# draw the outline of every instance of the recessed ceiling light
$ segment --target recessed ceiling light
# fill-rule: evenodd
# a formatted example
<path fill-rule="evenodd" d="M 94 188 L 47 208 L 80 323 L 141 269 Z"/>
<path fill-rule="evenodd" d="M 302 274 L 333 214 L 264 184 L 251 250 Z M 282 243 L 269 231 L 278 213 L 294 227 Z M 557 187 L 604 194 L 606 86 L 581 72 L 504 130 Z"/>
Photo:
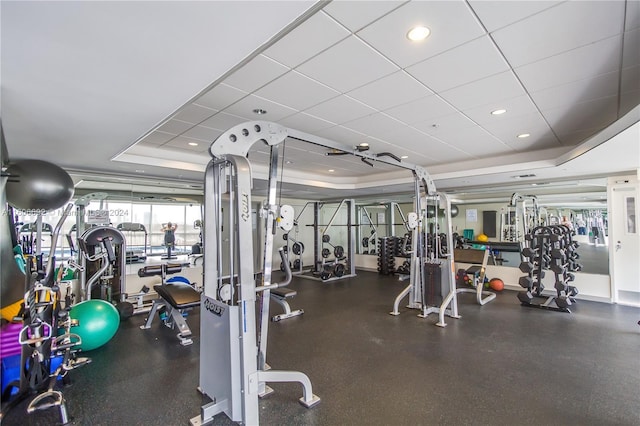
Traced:
<path fill-rule="evenodd" d="M 294 163 L 290 160 L 286 160 L 285 164 L 291 164 Z"/>
<path fill-rule="evenodd" d="M 136 169 L 135 172 L 138 173 L 145 173 L 145 171 L 140 169 Z"/>
<path fill-rule="evenodd" d="M 263 109 L 259 108 L 255 108 L 257 109 L 253 109 L 253 113 L 254 113 L 258 115 L 263 115 L 267 113 L 267 111 Z"/>
<path fill-rule="evenodd" d="M 490 114 L 495 115 L 500 115 L 505 113 L 508 111 L 505 109 L 498 109 L 490 112 L 492 113 Z"/>
<path fill-rule="evenodd" d="M 404 155 L 399 158 L 403 159 L 406 159 L 410 156 L 406 155 Z"/>
<path fill-rule="evenodd" d="M 368 143 L 364 142 L 362 143 L 360 143 L 359 146 L 364 147 L 368 147 L 369 145 Z"/>
<path fill-rule="evenodd" d="M 334 169 L 330 169 L 329 168 L 328 172 L 332 173 L 336 171 Z"/>
<path fill-rule="evenodd" d="M 407 38 L 412 41 L 421 41 L 429 37 L 430 33 L 430 29 L 426 27 L 422 26 L 416 26 L 411 29 L 407 34 Z"/>
<path fill-rule="evenodd" d="M 524 133 L 520 134 L 516 137 L 521 138 L 526 138 L 530 136 L 531 135 L 527 133 Z"/>
<path fill-rule="evenodd" d="M 189 142 L 188 145 L 193 146 L 198 146 L 198 143 L 194 142 Z"/>

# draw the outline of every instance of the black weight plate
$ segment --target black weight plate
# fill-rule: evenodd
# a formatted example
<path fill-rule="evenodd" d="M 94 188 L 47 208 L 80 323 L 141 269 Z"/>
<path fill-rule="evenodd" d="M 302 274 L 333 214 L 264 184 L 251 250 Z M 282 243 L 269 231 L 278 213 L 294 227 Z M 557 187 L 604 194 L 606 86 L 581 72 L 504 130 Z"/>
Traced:
<path fill-rule="evenodd" d="M 321 254 L 323 258 L 328 258 L 331 253 L 331 251 L 327 248 L 323 248 Z"/>
<path fill-rule="evenodd" d="M 336 277 L 341 277 L 343 276 L 345 272 L 345 268 L 344 264 L 337 264 L 334 269 L 334 273 Z"/>
<path fill-rule="evenodd" d="M 330 236 L 326 234 L 322 236 L 322 240 L 325 244 L 326 243 L 330 242 Z"/>
<path fill-rule="evenodd" d="M 293 244 L 292 249 L 293 253 L 297 255 L 300 255 L 304 253 L 304 244 L 300 242 L 297 242 Z"/>
<path fill-rule="evenodd" d="M 334 256 L 338 259 L 339 259 L 343 258 L 344 254 L 344 248 L 341 246 L 336 246 L 334 249 Z"/>

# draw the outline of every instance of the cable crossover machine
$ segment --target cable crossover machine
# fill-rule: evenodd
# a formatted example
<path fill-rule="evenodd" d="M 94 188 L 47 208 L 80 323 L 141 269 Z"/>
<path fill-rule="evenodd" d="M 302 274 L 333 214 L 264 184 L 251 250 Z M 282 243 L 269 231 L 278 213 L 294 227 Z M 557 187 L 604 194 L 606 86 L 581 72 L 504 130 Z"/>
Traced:
<path fill-rule="evenodd" d="M 291 280 L 292 274 L 287 255 L 281 248 L 279 254 L 287 276 L 282 283 L 272 282 L 274 236 L 277 225 L 287 234 L 294 226 L 294 209 L 290 206 L 276 204 L 277 186 L 278 148 L 287 138 L 310 143 L 360 157 L 367 164 L 381 162 L 413 171 L 417 196 L 423 188 L 427 194 L 435 196 L 435 186 L 423 168 L 403 161 L 391 153 L 372 153 L 355 149 L 333 141 L 283 127 L 272 122 L 252 121 L 235 126 L 218 137 L 208 149 L 212 157 L 205 171 L 204 232 L 204 287 L 201 299 L 201 322 L 199 390 L 213 401 L 202 406 L 200 415 L 189 420 L 192 425 L 208 424 L 218 413 L 224 413 L 233 421 L 251 425 L 259 424 L 259 398 L 274 391 L 267 386 L 266 382 L 300 382 L 304 395 L 298 400 L 306 407 L 312 407 L 321 400 L 313 394 L 310 378 L 302 372 L 272 370 L 266 362 L 270 290 L 287 286 Z M 267 197 L 259 212 L 264 221 L 262 254 L 254 248 L 252 208 L 252 180 L 251 167 L 247 157 L 249 151 L 256 142 L 270 146 L 270 160 Z M 449 274 L 453 291 L 448 294 L 443 306 L 452 303 L 453 316 L 457 316 L 454 278 Z M 262 273 L 255 274 L 254 259 L 257 255 L 262 257 Z M 414 213 L 412 217 L 413 229 L 422 230 L 420 216 Z M 418 290 L 421 280 L 416 275 L 411 282 Z M 223 222 L 229 239 L 220 238 L 223 232 Z M 259 316 L 255 314 L 258 300 Z"/>

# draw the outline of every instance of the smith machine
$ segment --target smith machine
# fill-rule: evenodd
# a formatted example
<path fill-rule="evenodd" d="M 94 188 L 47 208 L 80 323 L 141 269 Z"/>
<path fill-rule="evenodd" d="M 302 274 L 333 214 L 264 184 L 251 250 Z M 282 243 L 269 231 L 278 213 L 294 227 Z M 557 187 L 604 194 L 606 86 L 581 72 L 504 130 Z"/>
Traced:
<path fill-rule="evenodd" d="M 209 148 L 212 159 L 206 168 L 205 185 L 204 222 L 208 224 L 204 232 L 204 288 L 201 301 L 201 336 L 199 390 L 213 401 L 202 406 L 200 415 L 191 419 L 191 425 L 200 425 L 212 421 L 215 415 L 224 412 L 231 420 L 253 425 L 259 424 L 259 409 L 258 398 L 271 392 L 266 382 L 300 382 L 304 388 L 300 402 L 308 408 L 320 401 L 313 393 L 310 379 L 303 372 L 270 370 L 266 362 L 270 290 L 288 285 L 291 278 L 289 261 L 283 249 L 278 252 L 285 267 L 286 279 L 281 283 L 272 282 L 272 256 L 276 225 L 288 233 L 294 226 L 294 212 L 291 206 L 277 205 L 276 195 L 277 189 L 278 145 L 288 138 L 307 142 L 357 156 L 370 165 L 377 161 L 411 170 L 415 175 L 416 194 L 420 186 L 426 188 L 429 195 L 435 193 L 434 185 L 427 173 L 421 167 L 406 163 L 390 153 L 375 154 L 350 148 L 336 142 L 263 121 L 239 124 L 218 137 Z M 267 198 L 260 212 L 264 220 L 262 253 L 254 251 L 251 191 L 252 177 L 247 155 L 251 147 L 259 142 L 269 145 L 271 150 Z M 253 254 L 259 254 L 263 260 L 263 272 L 255 275 Z M 231 237 L 226 241 L 218 236 L 222 234 L 223 216 L 225 226 Z M 422 229 L 418 215 L 413 214 L 414 229 Z M 256 300 L 260 300 L 260 316 L 256 316 Z"/>

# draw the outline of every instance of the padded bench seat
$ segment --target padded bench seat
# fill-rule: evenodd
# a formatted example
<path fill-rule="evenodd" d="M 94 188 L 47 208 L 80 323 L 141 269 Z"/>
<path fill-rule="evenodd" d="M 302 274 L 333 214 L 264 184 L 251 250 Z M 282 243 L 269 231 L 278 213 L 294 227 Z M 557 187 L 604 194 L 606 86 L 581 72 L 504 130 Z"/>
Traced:
<path fill-rule="evenodd" d="M 194 289 L 191 285 L 183 283 L 169 283 L 171 284 L 159 285 L 155 285 L 154 289 L 158 294 L 162 298 L 170 304 L 174 309 L 184 309 L 199 306 L 200 302 L 200 293 Z"/>
<path fill-rule="evenodd" d="M 172 329 L 176 328 L 180 331 L 177 336 L 183 346 L 189 345 L 193 343 L 191 338 L 192 333 L 183 315 L 184 311 L 187 309 L 200 306 L 201 297 L 200 293 L 189 284 L 181 282 L 174 282 L 161 285 L 155 285 L 154 288 L 159 297 L 153 301 L 153 305 L 144 325 L 140 326 L 141 329 L 149 329 L 159 309 L 162 308 L 166 309 L 167 314 L 163 319 L 164 325 Z"/>
<path fill-rule="evenodd" d="M 297 295 L 297 291 L 284 287 L 280 287 L 282 288 L 276 288 L 271 290 L 271 294 L 282 298 L 289 298 L 293 297 Z"/>

